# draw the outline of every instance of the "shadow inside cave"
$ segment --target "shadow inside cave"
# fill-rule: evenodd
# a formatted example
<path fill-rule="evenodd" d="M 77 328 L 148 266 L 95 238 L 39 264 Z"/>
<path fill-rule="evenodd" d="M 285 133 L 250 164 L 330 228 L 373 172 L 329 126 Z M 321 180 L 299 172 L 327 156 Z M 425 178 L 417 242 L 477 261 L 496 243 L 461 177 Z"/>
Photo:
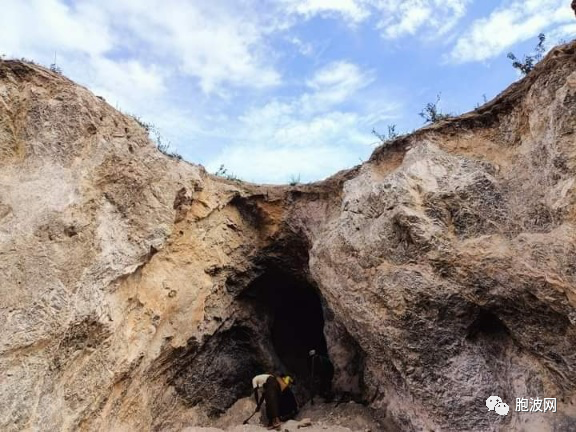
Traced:
<path fill-rule="evenodd" d="M 270 328 L 261 330 L 269 333 L 271 344 L 279 362 L 274 366 L 275 372 L 292 374 L 300 382 L 309 380 L 308 359 L 308 352 L 313 349 L 326 356 L 328 355 L 326 339 L 324 335 L 324 314 L 320 297 L 315 287 L 305 280 L 273 267 L 268 269 L 248 286 L 242 295 L 241 300 L 253 303 L 261 313 L 267 315 Z"/>
<path fill-rule="evenodd" d="M 210 416 L 220 416 L 239 399 L 252 395 L 251 380 L 253 376 L 264 373 L 289 374 L 295 378 L 294 393 L 300 405 L 309 401 L 310 392 L 309 351 L 313 349 L 329 358 L 329 351 L 338 353 L 338 359 L 331 359 L 336 369 L 334 380 L 340 383 L 335 390 L 353 397 L 360 394 L 362 385 L 363 354 L 356 343 L 342 326 L 338 327 L 331 312 L 327 309 L 317 288 L 302 274 L 271 264 L 261 267 L 261 273 L 236 295 L 233 319 L 223 322 L 221 329 L 199 341 L 189 341 L 188 345 L 166 354 L 162 368 L 169 371 L 169 380 L 185 403 L 191 406 L 201 404 Z"/>

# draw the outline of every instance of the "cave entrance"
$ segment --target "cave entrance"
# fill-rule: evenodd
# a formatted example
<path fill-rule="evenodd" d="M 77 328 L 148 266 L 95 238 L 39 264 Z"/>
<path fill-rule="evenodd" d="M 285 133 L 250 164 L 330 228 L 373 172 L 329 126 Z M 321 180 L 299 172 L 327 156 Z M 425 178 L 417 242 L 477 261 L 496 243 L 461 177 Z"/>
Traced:
<path fill-rule="evenodd" d="M 324 317 L 321 299 L 315 287 L 306 280 L 277 268 L 268 268 L 263 274 L 252 282 L 245 292 L 245 296 L 254 300 L 259 306 L 260 311 L 268 318 L 268 330 L 271 344 L 280 364 L 274 365 L 279 371 L 294 374 L 298 380 L 305 380 L 309 377 L 308 366 L 308 352 L 314 348 L 320 354 L 327 355 L 327 346 L 324 334 Z"/>

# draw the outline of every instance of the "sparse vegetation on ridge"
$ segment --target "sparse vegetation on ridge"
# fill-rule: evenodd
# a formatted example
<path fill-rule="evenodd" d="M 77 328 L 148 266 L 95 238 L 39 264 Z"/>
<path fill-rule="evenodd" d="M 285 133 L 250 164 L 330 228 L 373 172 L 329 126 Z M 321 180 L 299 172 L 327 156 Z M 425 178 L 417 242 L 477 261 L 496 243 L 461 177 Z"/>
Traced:
<path fill-rule="evenodd" d="M 49 67 L 49 68 L 51 71 L 59 74 L 62 75 L 62 69 L 58 66 L 57 61 L 57 57 L 55 52 L 54 56 L 54 60 L 53 62 Z"/>
<path fill-rule="evenodd" d="M 224 164 L 221 164 L 217 171 L 214 174 L 214 175 L 225 178 L 225 179 L 233 181 L 236 181 L 240 182 L 242 180 L 233 173 L 228 171 Z"/>
<path fill-rule="evenodd" d="M 391 124 L 393 125 L 387 125 L 387 133 L 383 134 L 379 132 L 373 128 L 372 130 L 372 134 L 378 138 L 379 140 L 378 144 L 382 145 L 386 145 L 393 141 L 394 139 L 398 138 L 401 134 L 398 133 L 396 129 L 396 124 Z"/>
<path fill-rule="evenodd" d="M 150 139 L 154 141 L 158 150 L 165 155 L 171 158 L 178 160 L 182 160 L 182 156 L 178 153 L 170 150 L 170 142 L 165 142 L 163 137 L 156 126 L 154 124 L 146 122 L 136 115 L 132 114 L 127 114 L 131 117 L 148 133 Z"/>
<path fill-rule="evenodd" d="M 59 74 L 62 75 L 62 70 L 56 63 L 52 63 L 49 68 L 51 71 Z"/>
<path fill-rule="evenodd" d="M 530 55 L 524 55 L 522 62 L 510 51 L 507 56 L 512 62 L 512 67 L 518 70 L 524 75 L 526 75 L 533 70 L 535 66 L 542 58 L 546 50 L 544 43 L 546 38 L 544 33 L 540 33 L 538 36 L 539 41 L 535 47 L 534 54 Z"/>
<path fill-rule="evenodd" d="M 294 186 L 301 183 L 301 179 L 300 174 L 296 175 L 291 175 L 290 178 L 289 184 L 290 186 Z"/>
<path fill-rule="evenodd" d="M 438 94 L 435 102 L 431 102 L 427 103 L 423 109 L 419 114 L 425 121 L 425 123 L 435 123 L 442 120 L 446 119 L 452 116 L 452 114 L 446 114 L 441 112 L 438 106 L 440 99 L 441 94 Z"/>

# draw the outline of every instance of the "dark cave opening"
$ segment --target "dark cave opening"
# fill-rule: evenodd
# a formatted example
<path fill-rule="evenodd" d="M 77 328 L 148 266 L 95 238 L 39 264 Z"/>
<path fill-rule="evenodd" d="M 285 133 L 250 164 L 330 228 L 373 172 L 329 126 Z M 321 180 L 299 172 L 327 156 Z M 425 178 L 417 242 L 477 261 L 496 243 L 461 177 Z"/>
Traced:
<path fill-rule="evenodd" d="M 468 329 L 468 333 L 467 338 L 470 340 L 475 340 L 481 336 L 498 339 L 509 335 L 509 331 L 505 325 L 497 316 L 490 312 L 485 310 L 480 310 L 477 316 Z"/>
<path fill-rule="evenodd" d="M 187 346 L 173 350 L 162 362 L 162 370 L 168 371 L 170 383 L 186 403 L 192 406 L 201 404 L 209 416 L 220 416 L 238 399 L 252 396 L 251 378 L 262 373 L 289 374 L 296 380 L 292 389 L 299 404 L 304 404 L 310 399 L 311 379 L 309 368 L 309 351 L 313 349 L 319 354 L 329 357 L 335 369 L 332 384 L 333 394 L 360 401 L 363 390 L 364 354 L 342 324 L 337 322 L 332 311 L 326 306 L 319 290 L 307 277 L 308 273 L 292 261 L 292 266 L 276 261 L 258 263 L 258 276 L 247 283 L 240 277 L 227 279 L 227 285 L 232 280 L 235 297 L 234 311 L 229 320 L 221 321 L 221 329 L 203 337 L 201 341 L 191 340 Z"/>
<path fill-rule="evenodd" d="M 326 340 L 324 334 L 324 315 L 321 299 L 315 287 L 306 280 L 277 268 L 272 267 L 267 269 L 263 274 L 252 282 L 243 294 L 243 299 L 249 299 L 258 304 L 262 312 L 269 317 L 269 332 L 272 346 L 280 362 L 276 367 L 277 372 L 293 374 L 299 381 L 308 379 L 309 375 L 308 366 L 308 352 L 313 349 L 327 357 L 328 353 Z"/>

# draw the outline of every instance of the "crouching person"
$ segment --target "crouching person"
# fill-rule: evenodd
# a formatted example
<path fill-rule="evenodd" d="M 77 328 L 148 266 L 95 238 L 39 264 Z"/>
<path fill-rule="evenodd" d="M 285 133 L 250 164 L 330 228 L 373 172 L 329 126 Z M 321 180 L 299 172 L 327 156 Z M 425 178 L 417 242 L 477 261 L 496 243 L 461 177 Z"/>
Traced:
<path fill-rule="evenodd" d="M 293 382 L 292 378 L 286 375 L 281 377 L 277 377 L 270 374 L 262 374 L 254 377 L 252 383 L 258 411 L 265 400 L 266 404 L 266 414 L 268 421 L 268 429 L 279 429 L 281 425 L 281 419 L 287 419 L 296 414 L 297 410 L 296 402 L 292 393 L 289 387 Z"/>

